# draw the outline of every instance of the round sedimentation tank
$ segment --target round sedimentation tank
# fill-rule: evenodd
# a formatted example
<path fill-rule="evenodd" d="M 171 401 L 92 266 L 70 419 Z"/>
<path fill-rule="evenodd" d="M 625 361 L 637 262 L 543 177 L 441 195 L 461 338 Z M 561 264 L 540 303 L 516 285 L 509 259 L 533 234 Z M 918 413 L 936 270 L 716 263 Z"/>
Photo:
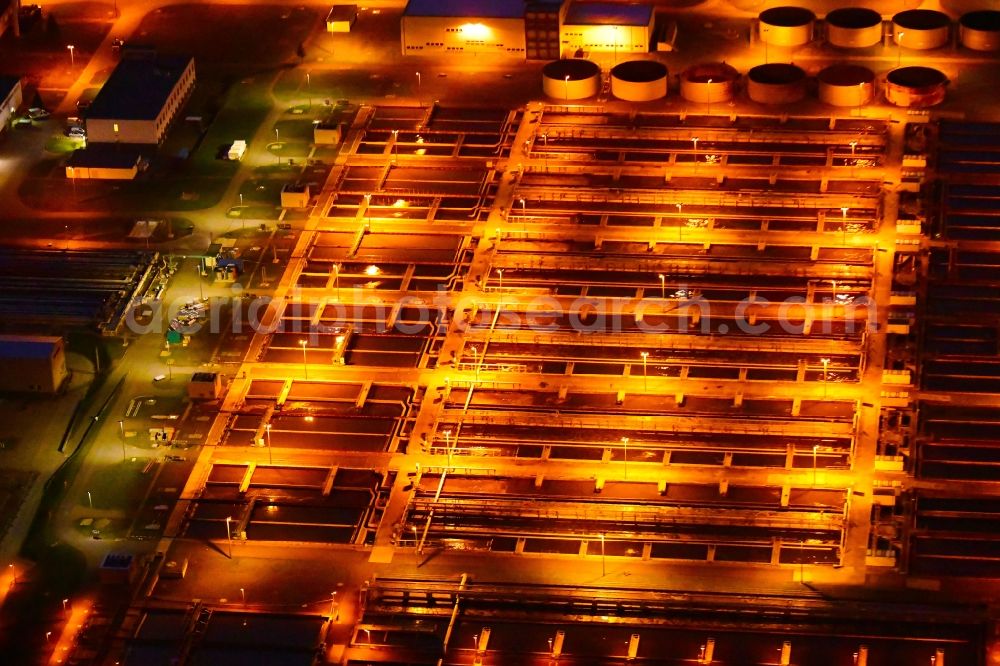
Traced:
<path fill-rule="evenodd" d="M 979 51 L 993 51 L 1000 50 L 1000 11 L 992 10 L 983 10 L 965 13 L 959 21 L 961 43 L 967 48 Z"/>
<path fill-rule="evenodd" d="M 874 96 L 875 80 L 875 75 L 873 71 L 865 67 L 854 65 L 841 64 L 830 66 L 822 70 L 817 76 L 819 99 L 824 103 L 836 106 L 859 106 L 871 102 Z"/>
<path fill-rule="evenodd" d="M 704 63 L 689 67 L 680 75 L 680 93 L 683 98 L 692 102 L 711 104 L 717 102 L 727 102 L 731 100 L 736 92 L 740 76 L 739 72 L 731 66 L 725 63 Z"/>
<path fill-rule="evenodd" d="M 621 100 L 640 102 L 650 101 L 663 98 L 667 93 L 667 67 L 658 61 L 648 60 L 637 60 L 620 63 L 611 69 L 611 90 L 613 95 Z"/>
<path fill-rule="evenodd" d="M 806 8 L 790 6 L 783 6 L 767 9 L 759 14 L 759 34 L 761 41 L 771 45 L 787 47 L 801 46 L 810 42 L 813 36 L 813 29 L 816 17 L 812 11 Z"/>
<path fill-rule="evenodd" d="M 563 59 L 548 63 L 543 69 L 543 90 L 546 95 L 556 100 L 578 100 L 595 96 L 599 92 L 601 79 L 601 70 L 597 64 L 588 60 L 580 59 Z"/>
<path fill-rule="evenodd" d="M 939 70 L 927 67 L 917 66 L 897 68 L 889 72 L 886 78 L 885 95 L 887 100 L 894 105 L 902 107 L 929 107 L 940 103 L 944 100 L 946 87 L 948 83 L 947 76 Z"/>
<path fill-rule="evenodd" d="M 832 45 L 843 48 L 862 48 L 869 47 L 879 44 L 882 38 L 883 30 L 883 20 L 881 15 L 872 9 L 857 7 L 849 7 L 834 10 L 827 14 L 825 20 L 827 41 Z"/>
<path fill-rule="evenodd" d="M 802 69 L 792 64 L 776 63 L 757 65 L 748 71 L 747 78 L 747 90 L 749 98 L 756 102 L 767 104 L 781 104 L 797 102 L 804 98 L 806 93 L 806 75 Z"/>
<path fill-rule="evenodd" d="M 893 35 L 896 44 L 909 49 L 924 50 L 939 48 L 948 43 L 951 21 L 947 14 L 935 10 L 915 9 L 897 13 L 893 18 Z"/>

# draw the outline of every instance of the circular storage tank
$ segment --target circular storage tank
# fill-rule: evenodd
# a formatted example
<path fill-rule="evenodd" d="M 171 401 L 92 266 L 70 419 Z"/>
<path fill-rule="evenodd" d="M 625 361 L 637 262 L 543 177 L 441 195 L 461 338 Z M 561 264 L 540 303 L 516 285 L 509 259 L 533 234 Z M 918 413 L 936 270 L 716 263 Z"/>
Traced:
<path fill-rule="evenodd" d="M 843 48 L 862 48 L 874 46 L 881 42 L 883 31 L 883 23 L 882 16 L 877 12 L 871 9 L 858 7 L 836 9 L 828 13 L 825 19 L 827 40 L 832 45 Z"/>
<path fill-rule="evenodd" d="M 966 13 L 962 16 L 959 22 L 961 43 L 967 48 L 979 51 L 995 51 L 1000 49 L 1000 11 L 992 10 L 983 10 Z"/>
<path fill-rule="evenodd" d="M 939 48 L 947 44 L 949 37 L 950 19 L 947 14 L 934 10 L 915 9 L 901 12 L 893 16 L 893 32 L 895 43 L 909 49 L 923 50 Z"/>
<path fill-rule="evenodd" d="M 640 102 L 650 101 L 663 98 L 667 93 L 667 79 L 668 71 L 667 67 L 658 61 L 648 60 L 636 60 L 621 63 L 613 67 L 611 71 L 611 90 L 613 95 L 621 100 Z"/>
<path fill-rule="evenodd" d="M 841 64 L 827 67 L 818 74 L 818 97 L 824 103 L 836 106 L 858 106 L 869 103 L 874 98 L 875 75 L 873 71 L 865 67 L 855 65 Z"/>
<path fill-rule="evenodd" d="M 598 65 L 588 60 L 578 59 L 563 59 L 548 63 L 543 69 L 543 91 L 549 97 L 558 100 L 576 100 L 588 98 L 594 96 L 599 92 L 601 79 L 601 71 Z"/>
<path fill-rule="evenodd" d="M 783 6 L 767 9 L 759 14 L 759 34 L 761 41 L 772 45 L 788 47 L 801 46 L 812 41 L 814 23 L 816 18 L 814 13 L 806 8 L 790 6 Z"/>
<path fill-rule="evenodd" d="M 948 80 L 944 72 L 928 67 L 912 66 L 899 68 L 889 72 L 886 79 L 885 95 L 887 100 L 894 105 L 902 107 L 928 107 L 938 104 L 944 100 Z"/>
<path fill-rule="evenodd" d="M 738 71 L 726 63 L 705 63 L 689 67 L 680 75 L 680 92 L 682 97 L 688 101 L 709 104 L 717 102 L 728 102 L 735 95 L 740 76 Z"/>
<path fill-rule="evenodd" d="M 767 104 L 783 104 L 797 102 L 804 98 L 806 93 L 805 83 L 806 79 L 805 71 L 793 64 L 775 63 L 759 65 L 750 69 L 747 75 L 748 95 L 752 101 Z"/>

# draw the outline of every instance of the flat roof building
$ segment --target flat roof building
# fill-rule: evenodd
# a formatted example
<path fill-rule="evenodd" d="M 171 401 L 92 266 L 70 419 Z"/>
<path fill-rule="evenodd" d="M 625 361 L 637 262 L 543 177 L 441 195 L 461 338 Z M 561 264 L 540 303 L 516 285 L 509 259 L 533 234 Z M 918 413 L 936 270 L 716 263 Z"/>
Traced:
<path fill-rule="evenodd" d="M 148 166 L 148 161 L 143 152 L 152 150 L 149 146 L 139 145 L 94 143 L 75 151 L 65 163 L 66 178 L 124 180 L 132 180 Z"/>
<path fill-rule="evenodd" d="M 11 126 L 17 111 L 21 106 L 23 101 L 23 94 L 22 90 L 21 79 L 17 77 L 5 76 L 0 76 L 0 133 Z"/>
<path fill-rule="evenodd" d="M 0 393 L 30 393 L 53 394 L 59 391 L 68 376 L 63 341 L 62 337 L 40 336 L 0 335 L 0 362 L 5 370 L 0 375 Z"/>
<path fill-rule="evenodd" d="M 88 109 L 87 122 L 88 142 L 155 144 L 161 143 L 169 126 L 177 116 L 193 89 L 195 82 L 194 59 L 188 56 L 162 56 L 137 54 L 120 61 Z"/>
<path fill-rule="evenodd" d="M 525 0 L 409 0 L 404 11 L 401 23 L 402 50 L 404 55 L 416 55 L 442 53 L 454 53 L 506 55 L 523 58 L 525 54 Z"/>
<path fill-rule="evenodd" d="M 339 4 L 332 7 L 326 19 L 327 32 L 349 32 L 357 19 L 358 7 L 354 4 Z"/>
<path fill-rule="evenodd" d="M 460 18 L 522 18 L 525 10 L 525 0 L 411 0 L 407 3 L 403 16 L 437 17 Z"/>
<path fill-rule="evenodd" d="M 580 51 L 585 52 L 641 53 L 649 52 L 654 30 L 655 14 L 653 4 L 639 3 L 622 4 L 606 2 L 567 2 L 563 7 L 563 15 L 561 21 L 561 40 L 564 55 L 572 57 Z"/>

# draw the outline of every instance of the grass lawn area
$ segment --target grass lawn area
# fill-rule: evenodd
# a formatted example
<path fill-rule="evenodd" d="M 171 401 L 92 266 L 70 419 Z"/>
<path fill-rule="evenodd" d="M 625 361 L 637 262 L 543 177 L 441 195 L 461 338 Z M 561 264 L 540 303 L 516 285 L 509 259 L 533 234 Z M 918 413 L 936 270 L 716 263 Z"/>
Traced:
<path fill-rule="evenodd" d="M 121 510 L 129 513 L 139 506 L 154 472 L 142 473 L 148 461 L 141 458 L 134 462 L 130 460 L 108 465 L 96 470 L 87 483 L 95 510 Z M 81 506 L 89 507 L 89 502 L 85 491 L 78 501 Z"/>
<path fill-rule="evenodd" d="M 243 66 L 244 71 L 258 71 L 296 58 L 297 49 L 320 23 L 320 15 L 317 9 L 306 6 L 177 4 L 156 9 L 145 16 L 132 37 L 135 41 L 155 46 L 161 52 L 190 54 L 196 59 L 198 68 Z"/>
<path fill-rule="evenodd" d="M 44 148 L 46 152 L 67 156 L 77 149 L 83 147 L 85 140 L 68 137 L 61 134 L 54 134 L 47 140 Z"/>
<path fill-rule="evenodd" d="M 290 181 L 282 179 L 255 179 L 246 181 L 242 185 L 240 192 L 243 196 L 245 202 L 250 203 L 264 203 L 274 205 L 280 205 L 280 194 L 282 187 Z"/>
<path fill-rule="evenodd" d="M 302 68 L 284 71 L 273 89 L 275 99 L 300 104 L 312 98 L 313 106 L 324 106 L 328 99 L 333 105 L 340 99 L 375 98 L 399 92 L 398 86 L 384 76 L 363 70 L 327 70 L 311 72 L 309 87 L 305 83 L 305 73 Z"/>
<path fill-rule="evenodd" d="M 280 206 L 263 204 L 236 206 L 229 210 L 228 217 L 235 220 L 244 220 L 248 221 L 255 220 L 276 220 L 280 214 Z"/>

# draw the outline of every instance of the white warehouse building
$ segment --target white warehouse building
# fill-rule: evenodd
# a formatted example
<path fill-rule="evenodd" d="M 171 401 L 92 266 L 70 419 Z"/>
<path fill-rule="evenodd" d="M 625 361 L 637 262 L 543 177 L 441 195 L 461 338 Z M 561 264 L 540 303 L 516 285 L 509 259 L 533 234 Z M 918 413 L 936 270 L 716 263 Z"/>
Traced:
<path fill-rule="evenodd" d="M 567 2 L 562 8 L 560 24 L 561 42 L 564 56 L 572 57 L 579 52 L 588 53 L 599 52 L 640 53 L 649 51 L 654 32 L 655 13 L 652 5 L 639 3 L 622 4 L 606 2 Z"/>
<path fill-rule="evenodd" d="M 404 55 L 417 55 L 441 53 L 459 53 L 501 55 L 524 58 L 526 50 L 525 35 L 525 0 L 409 0 L 401 21 L 402 50 Z"/>
<path fill-rule="evenodd" d="M 402 54 L 410 56 L 452 54 L 508 56 L 532 60 L 568 57 L 593 52 L 611 52 L 632 53 L 649 51 L 654 33 L 655 12 L 652 3 L 575 2 L 570 0 L 408 0 L 401 22 Z"/>

